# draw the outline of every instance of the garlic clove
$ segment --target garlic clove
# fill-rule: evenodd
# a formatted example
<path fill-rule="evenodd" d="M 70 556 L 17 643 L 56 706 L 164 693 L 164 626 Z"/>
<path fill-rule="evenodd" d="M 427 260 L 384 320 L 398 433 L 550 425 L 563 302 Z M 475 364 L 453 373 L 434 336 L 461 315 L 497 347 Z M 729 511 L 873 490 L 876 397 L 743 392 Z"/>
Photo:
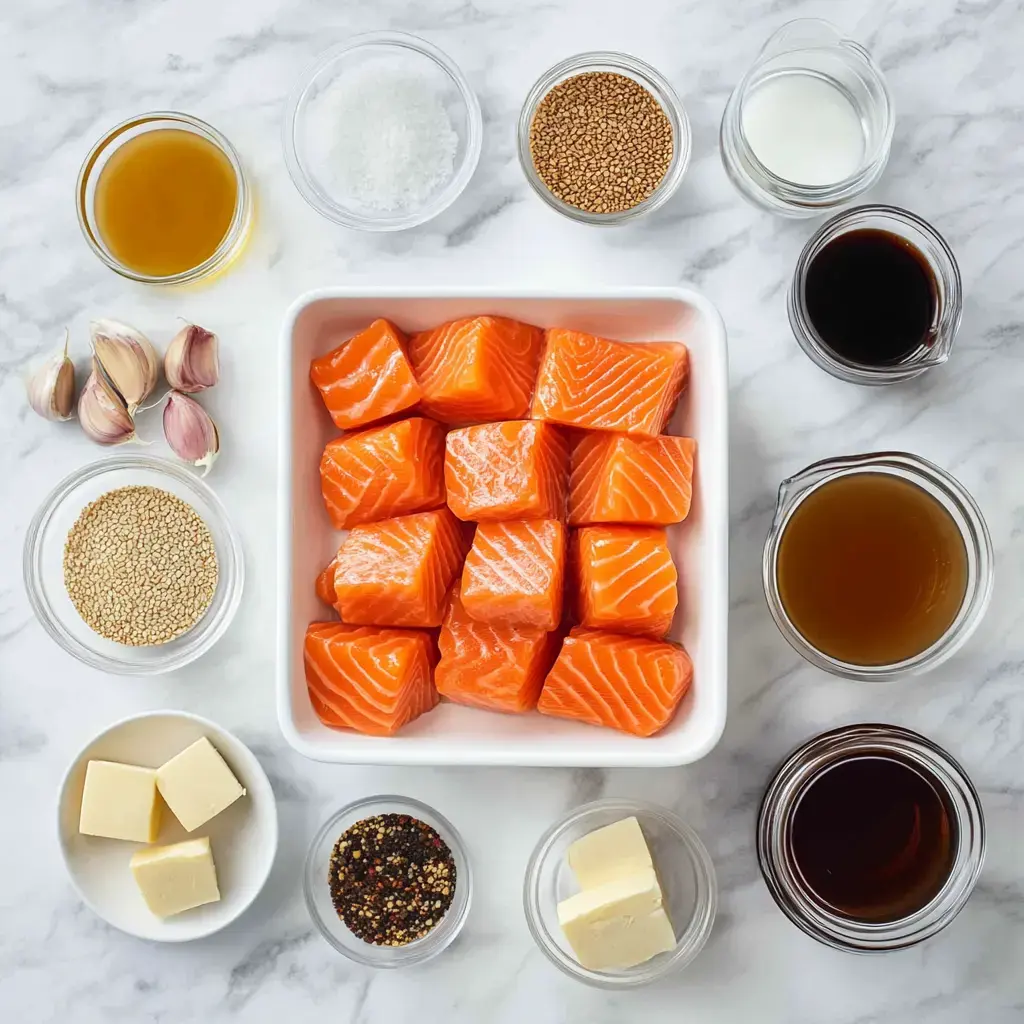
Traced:
<path fill-rule="evenodd" d="M 130 326 L 110 319 L 100 319 L 89 324 L 93 353 L 100 372 L 107 382 L 123 399 L 129 414 L 133 414 L 152 391 L 157 381 L 159 372 L 159 361 L 155 349 L 143 334 Z"/>
<path fill-rule="evenodd" d="M 93 441 L 103 445 L 118 445 L 135 439 L 135 424 L 121 396 L 106 382 L 94 360 L 93 369 L 82 390 L 78 404 L 78 417 L 83 430 Z"/>
<path fill-rule="evenodd" d="M 163 427 L 166 440 L 174 453 L 181 459 L 203 469 L 205 477 L 219 453 L 219 433 L 211 417 L 195 400 L 177 391 L 170 391 L 163 413 Z"/>
<path fill-rule="evenodd" d="M 218 336 L 195 324 L 188 324 L 172 339 L 164 356 L 164 370 L 167 381 L 173 389 L 185 393 L 197 393 L 216 384 L 219 378 Z"/>
<path fill-rule="evenodd" d="M 64 421 L 73 418 L 75 406 L 75 370 L 72 362 L 67 355 L 68 343 L 66 335 L 63 349 L 48 359 L 27 379 L 26 385 L 30 407 L 39 415 L 49 420 Z"/>

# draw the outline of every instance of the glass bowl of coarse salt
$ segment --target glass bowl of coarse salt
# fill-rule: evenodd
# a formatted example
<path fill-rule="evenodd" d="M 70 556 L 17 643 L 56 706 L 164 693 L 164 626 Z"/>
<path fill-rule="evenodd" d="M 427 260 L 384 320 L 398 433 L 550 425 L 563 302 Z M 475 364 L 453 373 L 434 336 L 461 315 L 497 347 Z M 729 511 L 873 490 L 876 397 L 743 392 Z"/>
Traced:
<path fill-rule="evenodd" d="M 348 227 L 371 231 L 396 231 L 419 225 L 437 216 L 459 197 L 475 171 L 482 143 L 482 119 L 479 104 L 465 77 L 453 61 L 433 45 L 414 36 L 397 32 L 377 32 L 356 36 L 320 55 L 303 76 L 289 103 L 283 130 L 284 156 L 294 184 L 306 201 L 326 218 Z"/>
<path fill-rule="evenodd" d="M 31 606 L 44 629 L 63 649 L 84 663 L 109 674 L 154 675 L 181 668 L 207 651 L 227 631 L 240 603 L 244 578 L 242 545 L 215 493 L 188 469 L 164 459 L 138 454 L 120 454 L 90 464 L 70 474 L 47 496 L 28 527 L 23 556 L 24 581 Z"/>
<path fill-rule="evenodd" d="M 537 80 L 527 95 L 519 118 L 517 134 L 519 160 L 527 180 L 538 196 L 556 211 L 578 222 L 601 226 L 618 225 L 655 211 L 673 195 L 685 175 L 691 155 L 691 130 L 686 110 L 668 80 L 650 65 L 628 54 L 596 50 L 571 56 L 550 68 Z"/>

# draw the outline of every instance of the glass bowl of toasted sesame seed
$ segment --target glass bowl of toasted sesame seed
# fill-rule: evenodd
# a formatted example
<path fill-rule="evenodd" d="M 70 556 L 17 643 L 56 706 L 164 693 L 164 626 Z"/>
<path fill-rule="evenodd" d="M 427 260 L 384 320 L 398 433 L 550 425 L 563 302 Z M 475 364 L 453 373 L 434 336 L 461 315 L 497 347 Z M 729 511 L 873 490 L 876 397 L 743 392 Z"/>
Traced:
<path fill-rule="evenodd" d="M 312 840 L 306 859 L 303 881 L 305 899 L 311 918 L 322 936 L 338 953 L 369 968 L 392 969 L 420 964 L 438 955 L 456 940 L 467 919 L 472 897 L 471 867 L 463 841 L 453 825 L 437 811 L 414 799 L 391 794 L 360 799 L 340 809 L 323 824 Z"/>
<path fill-rule="evenodd" d="M 612 52 L 587 52 L 566 59 L 546 71 L 531 88 L 521 111 L 517 133 L 519 159 L 526 178 L 537 194 L 552 208 L 574 220 L 592 225 L 615 225 L 643 216 L 662 206 L 677 189 L 687 169 L 691 151 L 691 132 L 687 113 L 671 85 L 657 70 L 631 55 Z"/>
<path fill-rule="evenodd" d="M 226 631 L 240 604 L 244 576 L 241 544 L 224 508 L 212 490 L 190 470 L 164 459 L 126 452 L 92 463 L 67 476 L 46 498 L 30 524 L 25 542 L 22 570 L 30 603 L 43 628 L 66 651 L 97 670 L 124 675 L 153 675 L 179 669 L 205 653 Z"/>

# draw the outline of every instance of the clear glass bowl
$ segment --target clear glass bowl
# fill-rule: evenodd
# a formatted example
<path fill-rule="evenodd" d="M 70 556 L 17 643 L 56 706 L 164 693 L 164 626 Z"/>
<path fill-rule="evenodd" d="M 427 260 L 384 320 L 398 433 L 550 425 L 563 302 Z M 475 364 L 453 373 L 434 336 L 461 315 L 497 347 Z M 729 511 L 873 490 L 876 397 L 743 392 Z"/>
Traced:
<path fill-rule="evenodd" d="M 985 854 L 985 823 L 979 796 L 963 769 L 948 753 L 923 736 L 903 728 L 881 724 L 850 725 L 815 737 L 790 755 L 769 783 L 760 808 L 757 829 L 757 851 L 760 868 L 773 898 L 789 919 L 807 934 L 831 947 L 857 953 L 882 953 L 918 944 L 946 927 L 964 907 L 979 877 Z M 808 887 L 793 856 L 792 825 L 796 808 L 813 783 L 838 764 L 856 757 L 886 757 L 903 762 L 940 789 L 944 804 L 955 821 L 954 860 L 943 888 L 922 908 L 900 919 L 880 922 L 862 921 L 837 914 Z"/>
<path fill-rule="evenodd" d="M 817 667 L 832 674 L 865 681 L 887 681 L 925 672 L 944 662 L 963 646 L 978 626 L 988 606 L 992 594 L 994 556 L 989 531 L 978 504 L 957 480 L 930 462 L 909 453 L 883 452 L 829 459 L 812 464 L 780 485 L 774 519 L 764 547 L 762 566 L 763 585 L 769 609 L 782 634 L 795 650 Z M 837 660 L 810 644 L 796 628 L 786 611 L 778 584 L 778 558 L 784 532 L 795 510 L 814 490 L 839 477 L 863 473 L 889 474 L 919 486 L 946 509 L 960 531 L 967 557 L 966 592 L 956 617 L 940 640 L 918 654 L 895 664 L 859 665 Z"/>
<path fill-rule="evenodd" d="M 821 226 L 807 242 L 798 259 L 788 296 L 788 312 L 791 328 L 801 348 L 818 366 L 839 379 L 852 383 L 872 386 L 892 384 L 914 378 L 934 366 L 944 363 L 949 357 L 962 318 L 962 284 L 957 262 L 952 251 L 941 235 L 928 223 L 907 210 L 883 205 L 859 206 L 838 214 Z M 844 234 L 859 230 L 882 230 L 907 241 L 926 261 L 937 288 L 933 321 L 922 344 L 897 363 L 886 366 L 865 366 L 842 357 L 823 342 L 814 327 L 807 309 L 806 282 L 808 271 L 815 258 L 827 244 Z"/>
<path fill-rule="evenodd" d="M 399 231 L 427 222 L 449 207 L 465 189 L 477 166 L 482 145 L 482 118 L 478 100 L 459 68 L 445 53 L 426 41 L 402 32 L 376 32 L 356 36 L 320 55 L 302 77 L 289 102 L 282 135 L 285 161 L 295 186 L 306 201 L 324 217 L 345 226 L 368 231 Z M 340 77 L 391 57 L 403 71 L 418 73 L 437 88 L 458 139 L 452 177 L 420 207 L 404 210 L 377 210 L 361 206 L 332 188 L 330 182 L 331 94 Z"/>
<path fill-rule="evenodd" d="M 626 799 L 609 799 L 581 806 L 556 823 L 542 836 L 530 859 L 524 881 L 524 907 L 529 929 L 538 946 L 553 964 L 569 976 L 598 988 L 621 989 L 641 987 L 689 964 L 702 949 L 711 932 L 716 915 L 718 895 L 716 875 L 710 856 L 697 834 L 673 813 L 648 803 Z M 636 816 L 646 838 L 664 894 L 666 911 L 678 937 L 675 949 L 628 970 L 592 971 L 578 964 L 557 920 L 557 903 L 580 890 L 567 861 L 567 848 L 582 836 L 628 816 Z"/>
<path fill-rule="evenodd" d="M 66 477 L 44 501 L 29 525 L 24 547 L 23 568 L 25 585 L 32 609 L 45 630 L 65 650 L 84 663 L 104 672 L 127 675 L 155 675 L 182 668 L 209 650 L 226 631 L 239 607 L 244 583 L 243 553 L 239 539 L 215 493 L 190 471 L 167 460 L 136 454 L 120 454 L 85 466 Z M 218 581 L 212 603 L 201 620 L 185 634 L 159 646 L 130 647 L 110 641 L 97 634 L 82 620 L 66 592 L 63 576 L 63 554 L 67 535 L 85 506 L 107 492 L 127 486 L 150 486 L 168 491 L 192 506 L 211 532 L 218 560 Z"/>
<path fill-rule="evenodd" d="M 313 922 L 326 941 L 344 956 L 367 967 L 382 969 L 394 969 L 422 963 L 438 955 L 457 938 L 467 919 L 472 897 L 472 877 L 469 861 L 462 838 L 452 824 L 435 810 L 413 799 L 394 795 L 381 795 L 362 799 L 343 807 L 324 823 L 313 838 L 306 858 L 303 879 L 305 901 Z M 330 858 L 334 845 L 343 832 L 357 822 L 366 818 L 390 813 L 411 815 L 433 827 L 449 847 L 456 866 L 456 885 L 452 903 L 442 920 L 426 936 L 404 946 L 392 947 L 367 943 L 352 933 L 338 915 L 331 900 L 328 878 Z"/>
<path fill-rule="evenodd" d="M 225 270 L 244 249 L 251 229 L 253 210 L 252 194 L 237 153 L 226 138 L 214 128 L 199 119 L 186 114 L 168 111 L 156 111 L 133 117 L 113 127 L 93 146 L 81 167 L 76 186 L 76 205 L 80 227 L 91 249 L 107 266 L 124 277 L 144 283 L 167 285 L 182 284 L 210 277 Z M 145 133 L 167 129 L 186 131 L 200 136 L 218 148 L 229 161 L 235 173 L 236 187 L 236 206 L 226 234 L 212 255 L 198 266 L 174 275 L 154 276 L 140 273 L 120 262 L 108 249 L 99 230 L 95 212 L 96 185 L 108 160 L 127 141 Z"/>
<path fill-rule="evenodd" d="M 517 134 L 519 160 L 527 180 L 537 194 L 553 209 L 578 222 L 602 226 L 616 225 L 646 215 L 663 205 L 674 193 L 682 180 L 690 160 L 692 140 L 689 119 L 681 101 L 668 81 L 655 69 L 631 55 L 613 52 L 597 51 L 578 54 L 555 65 L 542 75 L 528 93 L 519 118 Z M 549 190 L 535 169 L 530 150 L 530 129 L 538 106 L 551 89 L 563 81 L 580 74 L 597 72 L 616 73 L 632 79 L 649 91 L 659 103 L 671 123 L 674 143 L 672 160 L 659 186 L 646 200 L 627 210 L 608 214 L 591 213 L 565 203 Z"/>

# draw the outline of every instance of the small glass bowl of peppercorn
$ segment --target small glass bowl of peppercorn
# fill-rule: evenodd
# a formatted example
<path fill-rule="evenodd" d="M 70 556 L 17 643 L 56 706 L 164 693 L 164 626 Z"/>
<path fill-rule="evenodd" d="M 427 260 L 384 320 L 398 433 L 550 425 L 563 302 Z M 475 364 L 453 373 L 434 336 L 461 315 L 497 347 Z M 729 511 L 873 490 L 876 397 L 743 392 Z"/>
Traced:
<path fill-rule="evenodd" d="M 456 939 L 468 916 L 472 889 L 471 871 L 461 837 L 451 823 L 428 806 L 410 798 L 389 795 L 364 798 L 341 809 L 323 824 L 312 841 L 305 863 L 304 894 L 311 918 L 323 936 L 337 951 L 352 960 L 372 968 L 393 969 L 425 962 L 443 951 Z"/>
<path fill-rule="evenodd" d="M 665 203 L 680 185 L 691 156 L 691 131 L 686 111 L 669 82 L 652 67 L 630 55 L 605 51 L 581 53 L 557 64 L 543 74 L 528 93 L 518 123 L 518 153 L 523 172 L 536 193 L 552 208 L 578 222 L 595 225 L 616 225 L 650 213 Z"/>

